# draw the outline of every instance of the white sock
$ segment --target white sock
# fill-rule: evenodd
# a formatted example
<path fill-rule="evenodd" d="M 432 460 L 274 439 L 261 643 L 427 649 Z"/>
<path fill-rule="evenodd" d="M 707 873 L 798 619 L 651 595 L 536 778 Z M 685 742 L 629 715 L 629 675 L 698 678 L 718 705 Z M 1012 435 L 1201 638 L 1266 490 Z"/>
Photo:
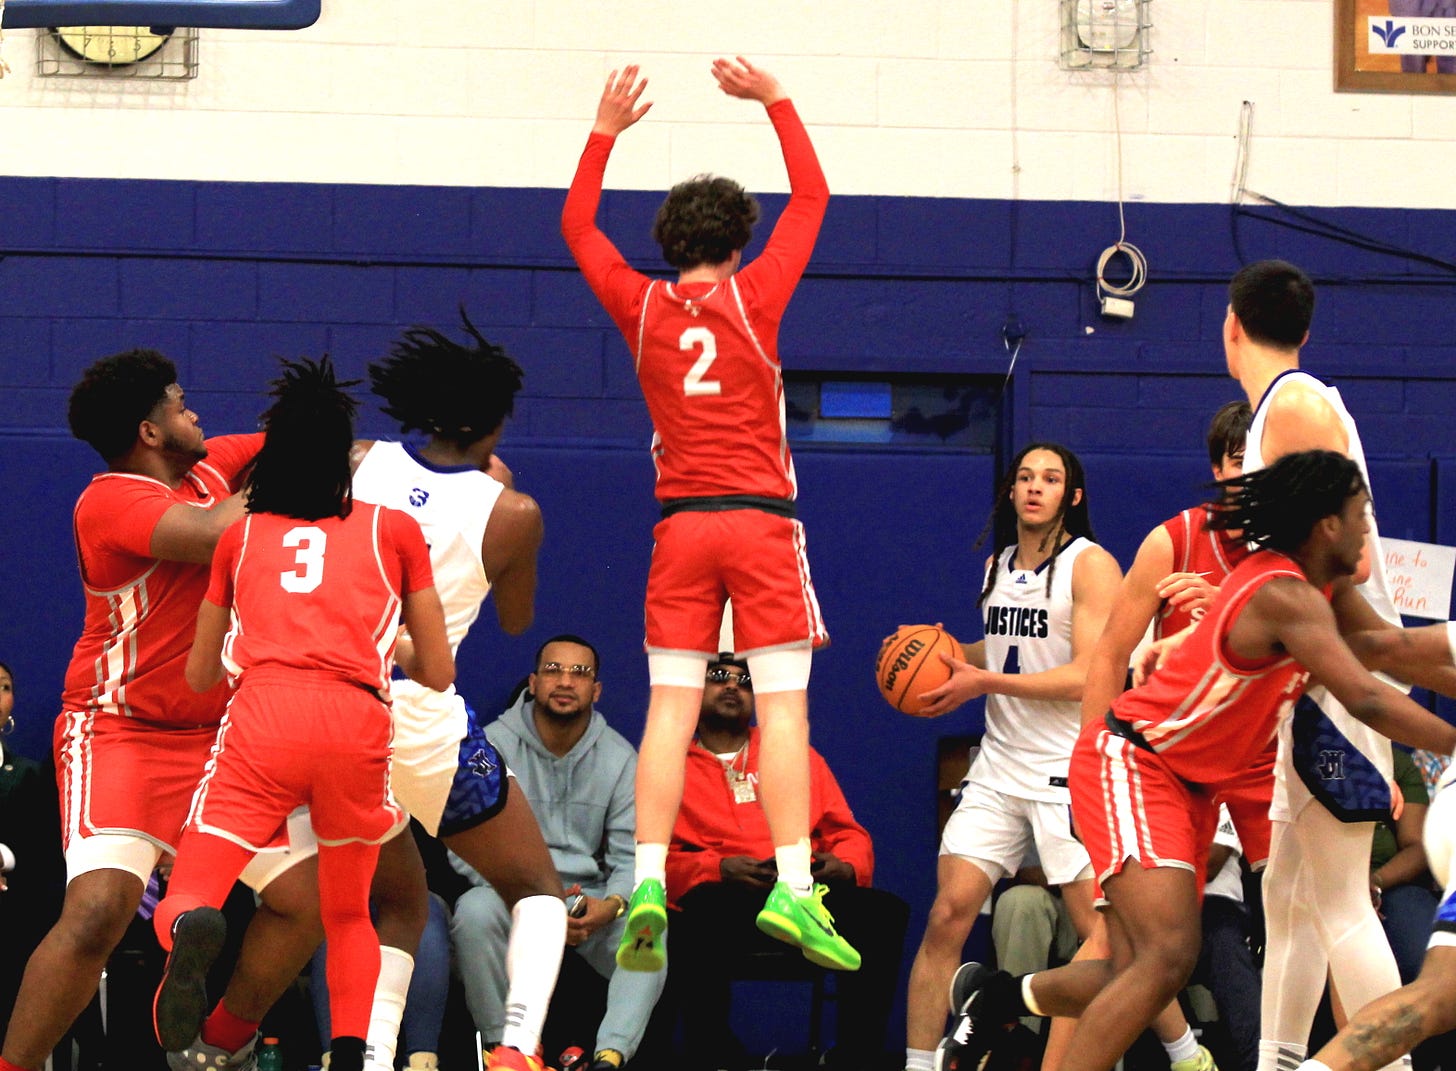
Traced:
<path fill-rule="evenodd" d="M 540 1044 L 540 1035 L 556 981 L 565 942 L 567 919 L 565 905 L 560 897 L 537 895 L 519 900 L 512 910 L 512 927 L 506 954 L 508 985 L 505 1010 L 505 1023 L 499 1043 L 533 1056 Z"/>
<path fill-rule="evenodd" d="M 1305 1060 L 1307 1053 L 1307 1044 L 1272 1041 L 1260 1039 L 1259 1046 L 1258 1071 L 1295 1071 Z"/>
<path fill-rule="evenodd" d="M 397 1041 L 414 963 L 414 957 L 400 949 L 388 946 L 380 946 L 380 968 L 369 1022 L 366 1053 L 366 1071 L 393 1071 Z"/>
<path fill-rule="evenodd" d="M 1162 1043 L 1170 1063 L 1195 1057 L 1198 1052 L 1198 1043 L 1190 1026 L 1185 1028 L 1183 1035 L 1174 1041 Z"/>
<path fill-rule="evenodd" d="M 638 842 L 635 848 L 635 885 L 651 878 L 665 883 L 665 866 L 669 847 L 665 844 L 658 844 Z"/>
<path fill-rule="evenodd" d="M 933 1071 L 934 1063 L 934 1050 L 913 1049 L 907 1048 L 906 1053 L 905 1067 L 906 1071 Z"/>
<path fill-rule="evenodd" d="M 775 847 L 775 856 L 778 880 L 786 882 L 797 895 L 808 896 L 813 890 L 812 867 L 812 851 L 808 838 L 802 838 L 793 844 Z"/>
<path fill-rule="evenodd" d="M 1311 1058 L 1306 1060 L 1298 1067 L 1297 1071 L 1331 1071 L 1330 1067 L 1315 1059 Z"/>

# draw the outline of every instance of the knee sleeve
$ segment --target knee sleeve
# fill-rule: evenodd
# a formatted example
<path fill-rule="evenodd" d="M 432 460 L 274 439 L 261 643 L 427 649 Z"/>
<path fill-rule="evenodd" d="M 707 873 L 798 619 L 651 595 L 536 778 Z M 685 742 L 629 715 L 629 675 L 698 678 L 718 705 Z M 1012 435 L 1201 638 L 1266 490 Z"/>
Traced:
<path fill-rule="evenodd" d="M 1314 918 L 1309 911 L 1308 890 L 1304 888 L 1306 862 L 1303 858 L 1298 836 L 1291 830 L 1291 823 L 1275 822 L 1269 858 L 1263 879 L 1263 890 L 1267 937 L 1261 1004 L 1261 1066 L 1278 1055 L 1270 1046 L 1280 1044 L 1297 1045 L 1302 1053 L 1325 983 L 1327 961 Z"/>
<path fill-rule="evenodd" d="M 811 648 L 802 647 L 751 654 L 747 659 L 753 687 L 756 694 L 783 692 L 805 691 L 809 683 L 813 652 Z"/>
<path fill-rule="evenodd" d="M 709 658 L 708 654 L 658 653 L 648 653 L 649 684 L 701 689 L 704 685 Z"/>

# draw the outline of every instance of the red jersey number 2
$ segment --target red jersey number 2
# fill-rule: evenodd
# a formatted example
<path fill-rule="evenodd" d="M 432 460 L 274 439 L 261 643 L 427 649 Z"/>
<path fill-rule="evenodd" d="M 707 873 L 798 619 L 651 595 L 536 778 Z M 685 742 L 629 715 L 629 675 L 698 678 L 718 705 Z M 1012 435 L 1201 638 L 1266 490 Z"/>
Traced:
<path fill-rule="evenodd" d="M 682 333 L 679 340 L 680 349 L 687 352 L 701 346 L 698 357 L 685 376 L 683 382 L 684 394 L 689 397 L 698 396 L 721 395 L 721 382 L 704 378 L 717 356 L 716 340 L 710 329 L 703 327 L 691 327 Z"/>
<path fill-rule="evenodd" d="M 296 570 L 280 572 L 280 583 L 284 590 L 294 594 L 310 593 L 322 583 L 327 536 L 323 530 L 315 526 L 299 526 L 291 529 L 283 535 L 282 544 L 284 548 L 296 548 L 295 556 Z"/>

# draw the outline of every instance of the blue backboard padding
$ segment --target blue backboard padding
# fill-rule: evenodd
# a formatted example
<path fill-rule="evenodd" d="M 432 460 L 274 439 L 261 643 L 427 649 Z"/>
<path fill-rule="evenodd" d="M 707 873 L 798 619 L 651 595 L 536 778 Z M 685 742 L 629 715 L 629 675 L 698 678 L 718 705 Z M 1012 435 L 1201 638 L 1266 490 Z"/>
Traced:
<path fill-rule="evenodd" d="M 67 2 L 63 0 L 9 0 L 4 6 L 3 23 L 4 28 L 17 28 L 71 25 L 136 25 L 278 30 L 299 29 L 312 25 L 321 15 L 321 0 L 88 0 L 84 2 Z"/>

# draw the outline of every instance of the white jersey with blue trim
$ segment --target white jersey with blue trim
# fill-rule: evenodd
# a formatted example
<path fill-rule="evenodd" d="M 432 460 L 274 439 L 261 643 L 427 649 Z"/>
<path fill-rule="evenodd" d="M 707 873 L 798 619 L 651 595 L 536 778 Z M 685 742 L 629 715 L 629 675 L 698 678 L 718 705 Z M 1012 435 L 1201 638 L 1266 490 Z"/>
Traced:
<path fill-rule="evenodd" d="M 992 589 L 983 604 L 984 646 L 987 669 L 993 672 L 1029 674 L 1047 671 L 1072 662 L 1072 582 L 1076 559 L 1094 543 L 1077 536 L 1034 571 L 1014 568 L 1015 544 L 1005 549 L 992 564 L 996 571 Z M 1051 802 L 1069 802 L 1067 779 L 1071 754 L 1080 730 L 1081 707 L 1078 701 L 1030 699 L 990 694 L 986 706 L 986 729 L 972 774 L 977 783 L 1018 798 Z"/>
<path fill-rule="evenodd" d="M 1262 454 L 1262 440 L 1271 403 L 1277 393 L 1296 383 L 1303 383 L 1324 398 L 1338 416 L 1348 438 L 1347 454 L 1358 466 L 1368 486 L 1370 478 L 1362 443 L 1355 421 L 1344 405 L 1338 389 L 1303 371 L 1292 370 L 1280 374 L 1266 390 L 1255 409 L 1246 444 L 1243 471 L 1250 472 L 1267 467 Z M 1401 619 L 1394 602 L 1385 567 L 1385 558 L 1372 505 L 1366 507 L 1369 526 L 1367 542 L 1370 552 L 1371 573 L 1369 579 L 1357 587 L 1363 597 L 1382 618 L 1397 627 L 1401 627 Z"/>
<path fill-rule="evenodd" d="M 1301 383 L 1321 396 L 1335 411 L 1348 437 L 1347 455 L 1356 463 L 1369 486 L 1369 471 L 1358 430 L 1337 389 L 1296 368 L 1277 375 L 1256 405 L 1246 443 L 1243 471 L 1250 472 L 1267 467 L 1261 447 L 1272 399 L 1282 390 Z M 1322 686 L 1312 685 L 1307 694 L 1329 718 L 1332 724 L 1374 764 L 1388 782 L 1393 778 L 1393 760 L 1389 740 L 1348 713 Z M 1367 507 L 1367 545 L 1370 561 L 1370 578 L 1356 588 L 1377 614 L 1398 628 L 1402 622 L 1395 606 L 1385 568 L 1385 558 L 1371 500 Z M 1276 783 L 1270 817 L 1287 822 L 1314 798 L 1289 768 L 1292 720 L 1285 718 L 1279 728 L 1280 761 L 1276 765 Z M 1382 677 L 1398 687 L 1406 687 Z"/>
<path fill-rule="evenodd" d="M 477 616 L 491 586 L 481 558 L 485 528 L 505 485 L 472 466 L 436 466 L 400 443 L 376 442 L 362 460 L 354 476 L 354 495 L 360 500 L 404 510 L 419 522 L 428 545 L 436 589 L 442 602 L 452 652 L 458 648 Z M 392 686 L 394 731 L 390 786 L 397 800 L 434 836 L 444 813 L 460 761 L 460 748 L 469 731 L 469 715 L 464 700 L 452 686 L 440 693 L 410 680 L 396 680 Z"/>
<path fill-rule="evenodd" d="M 431 463 L 402 443 L 376 442 L 364 457 L 354 475 L 354 494 L 357 499 L 404 511 L 420 523 L 429 551 L 436 589 L 444 609 L 448 638 L 453 651 L 457 650 L 477 616 L 491 586 L 481 559 L 484 531 L 504 485 L 474 466 L 439 466 Z"/>

